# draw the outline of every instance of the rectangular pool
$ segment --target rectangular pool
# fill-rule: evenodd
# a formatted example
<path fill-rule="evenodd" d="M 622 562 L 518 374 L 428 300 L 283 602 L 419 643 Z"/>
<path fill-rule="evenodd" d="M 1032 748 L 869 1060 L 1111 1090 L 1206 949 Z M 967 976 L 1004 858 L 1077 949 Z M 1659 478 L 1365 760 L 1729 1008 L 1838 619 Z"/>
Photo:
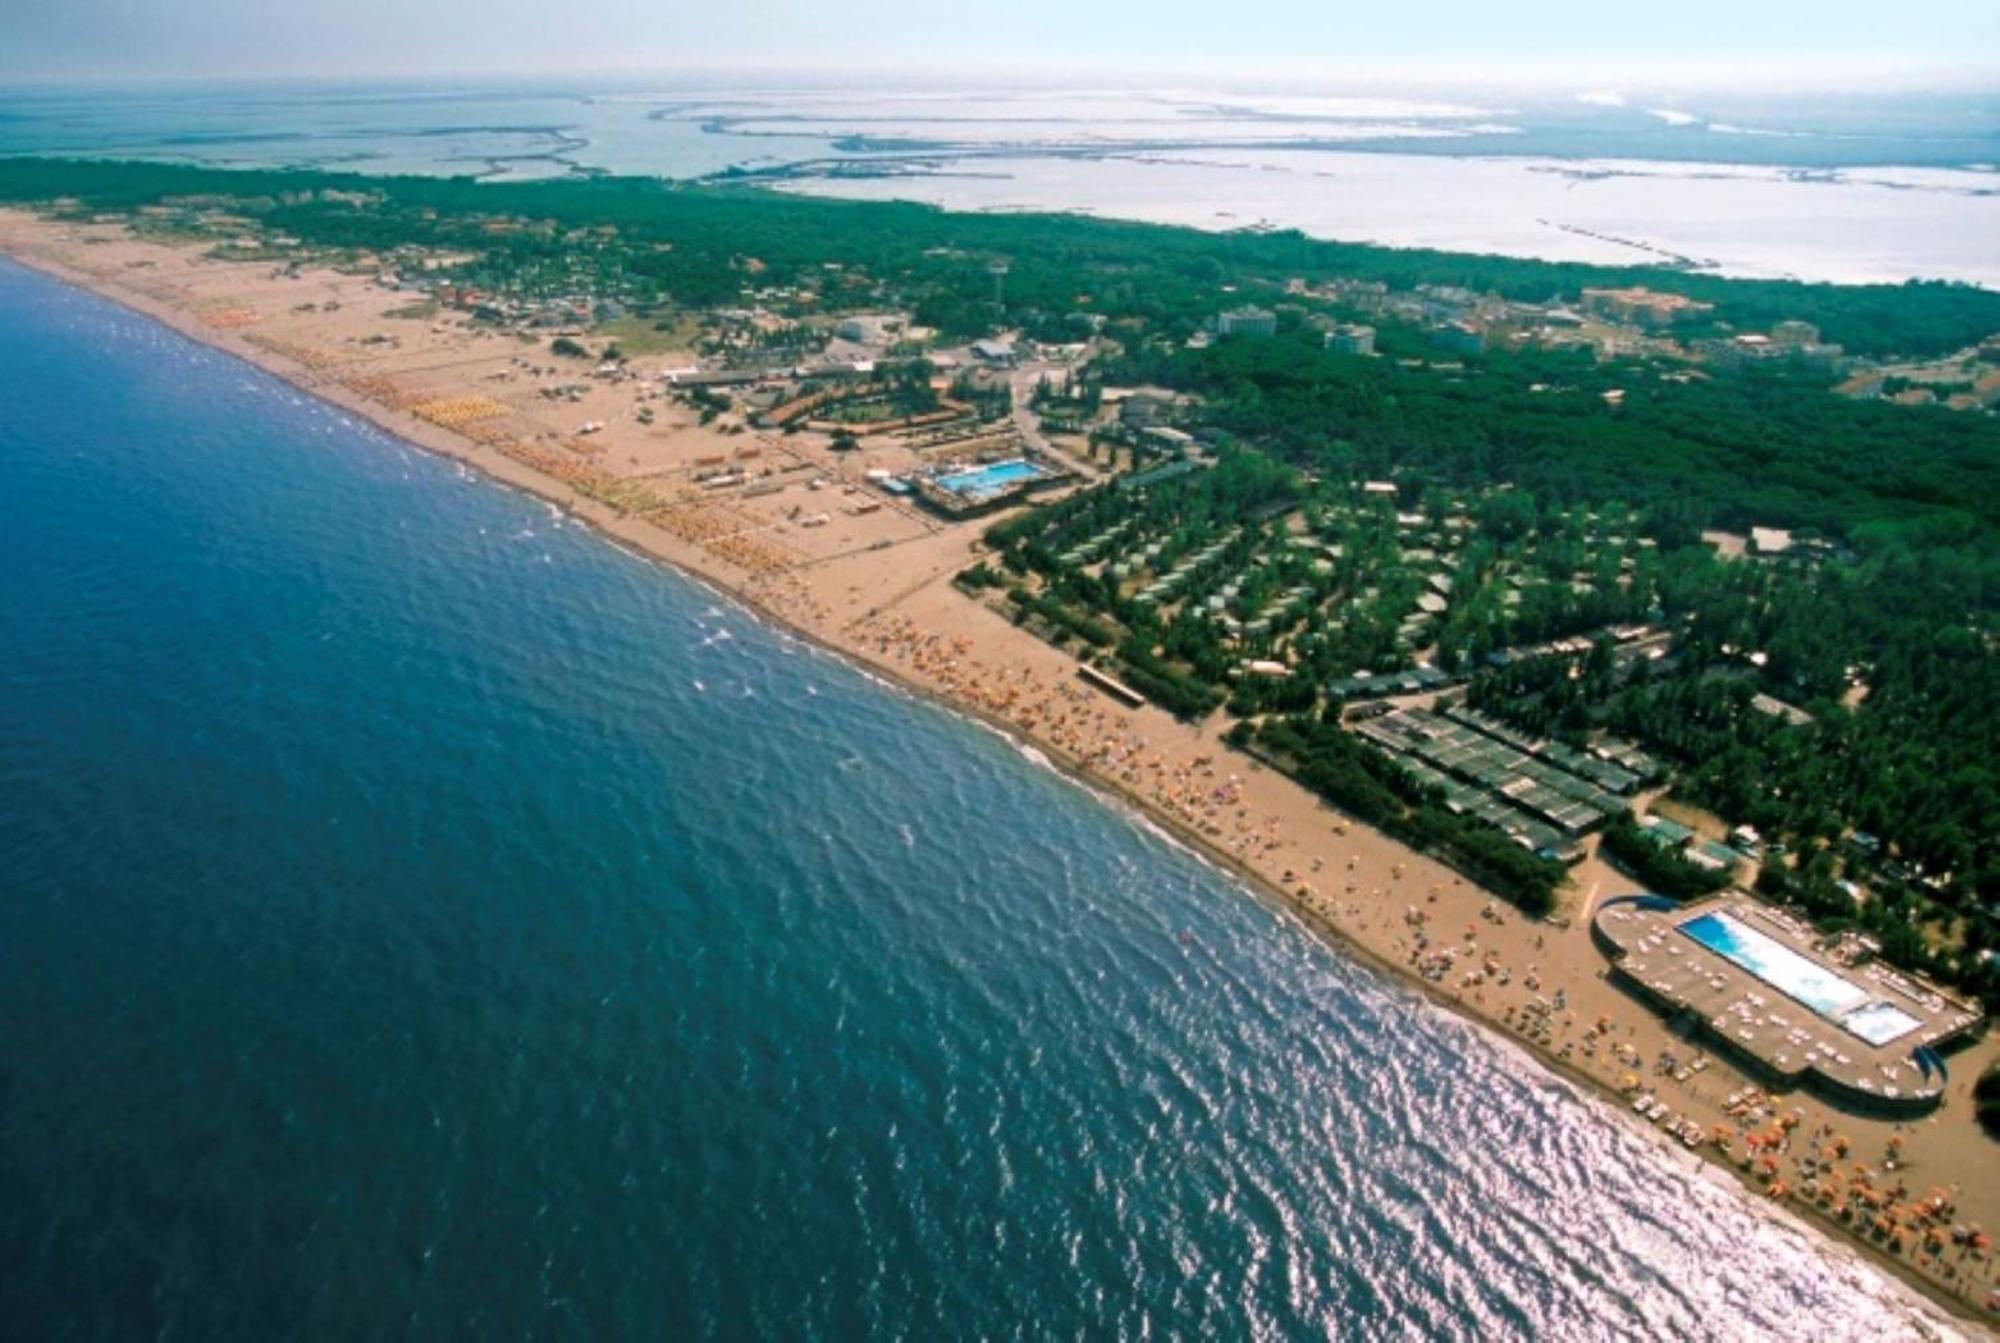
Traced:
<path fill-rule="evenodd" d="M 1883 1045 L 1915 1029 L 1921 1023 L 1887 1002 L 1872 1001 L 1868 990 L 1724 912 L 1710 912 L 1679 924 L 1680 931 L 1702 946 L 1738 966 L 1819 1015 L 1835 1022 L 1872 1045 Z"/>
<path fill-rule="evenodd" d="M 1833 1018 L 1864 1003 L 1869 995 L 1858 986 L 1726 913 L 1712 912 L 1681 923 L 1680 930 L 1695 941 L 1746 970 L 1821 1015 Z"/>
<path fill-rule="evenodd" d="M 1917 1029 L 1922 1023 L 1888 1002 L 1875 1002 L 1847 1014 L 1840 1022 L 1846 1029 L 1873 1045 L 1880 1046 L 1885 1045 Z"/>
<path fill-rule="evenodd" d="M 965 498 L 980 501 L 994 497 L 1024 482 L 1041 478 L 1049 474 L 1044 469 L 1025 459 L 1016 458 L 936 477 L 935 484 L 940 488 Z"/>

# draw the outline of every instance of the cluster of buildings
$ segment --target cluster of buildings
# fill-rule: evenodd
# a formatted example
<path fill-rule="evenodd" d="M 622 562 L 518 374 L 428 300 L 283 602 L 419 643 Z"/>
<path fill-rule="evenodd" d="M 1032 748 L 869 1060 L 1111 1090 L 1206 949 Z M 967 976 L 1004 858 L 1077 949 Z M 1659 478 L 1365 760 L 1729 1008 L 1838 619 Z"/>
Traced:
<path fill-rule="evenodd" d="M 1631 798 L 1648 778 L 1612 757 L 1634 758 L 1635 748 L 1615 742 L 1597 753 L 1582 753 L 1555 741 L 1534 739 L 1461 705 L 1436 711 L 1411 708 L 1368 716 L 1353 727 L 1357 735 L 1397 761 L 1418 780 L 1440 790 L 1450 811 L 1482 820 L 1537 854 L 1567 862 L 1581 856 L 1580 839 L 1629 807 Z"/>
<path fill-rule="evenodd" d="M 1604 355 L 1655 354 L 1729 369 L 1783 362 L 1831 373 L 1852 372 L 1838 390 L 1855 399 L 1885 398 L 1906 405 L 1945 405 L 1955 409 L 2000 409 L 2000 334 L 1961 357 L 1949 376 L 1931 386 L 1915 375 L 1902 379 L 1913 385 L 1891 386 L 1898 370 L 1855 365 L 1840 344 L 1825 340 L 1813 323 L 1797 320 L 1778 321 L 1767 331 L 1709 333 L 1715 305 L 1680 293 L 1641 286 L 1583 288 L 1573 305 L 1559 300 L 1524 302 L 1447 285 L 1422 285 L 1410 290 L 1393 290 L 1380 281 L 1336 280 L 1317 285 L 1292 281 L 1287 293 L 1336 303 L 1369 316 L 1415 326 L 1443 353 L 1465 357 L 1493 349 L 1584 347 Z M 1306 321 L 1322 330 L 1327 348 L 1353 354 L 1374 353 L 1374 330 L 1358 323 L 1341 323 L 1307 314 Z M 1219 315 L 1210 324 L 1216 333 L 1269 334 L 1278 315 L 1247 307 Z"/>
<path fill-rule="evenodd" d="M 1886 400 L 1900 406 L 1940 406 L 1957 411 L 2000 410 L 2000 370 L 1988 366 L 2000 362 L 2000 336 L 1983 343 L 1976 358 L 1960 357 L 1922 370 L 1924 381 L 1878 366 L 1856 368 L 1835 390 L 1843 395 L 1858 400 Z M 1892 376 L 1901 384 L 1891 388 Z"/>
<path fill-rule="evenodd" d="M 1652 330 L 1663 330 L 1676 324 L 1712 313 L 1714 305 L 1694 300 L 1678 293 L 1655 291 L 1642 287 L 1586 288 L 1581 291 L 1579 306 L 1587 313 L 1611 321 L 1624 323 Z"/>
<path fill-rule="evenodd" d="M 1699 868 L 1733 878 L 1741 860 L 1754 854 L 1755 840 L 1745 836 L 1742 848 L 1703 838 L 1692 828 L 1658 814 L 1648 816 L 1640 822 L 1639 831 L 1656 848 L 1673 854 Z"/>
<path fill-rule="evenodd" d="M 1840 345 L 1821 341 L 1817 326 L 1803 321 L 1780 321 L 1767 333 L 1749 333 L 1691 341 L 1688 346 L 1690 353 L 1722 367 L 1735 367 L 1772 361 L 1793 361 L 1827 371 L 1837 370 L 1842 364 L 1845 352 Z"/>
<path fill-rule="evenodd" d="M 1338 281 L 1308 292 L 1318 297 L 1328 298 L 1368 315 L 1413 326 L 1427 333 L 1434 347 L 1455 355 L 1477 354 L 1490 348 L 1586 343 L 1584 316 L 1562 303 L 1524 303 L 1455 286 L 1425 285 L 1409 291 L 1396 291 L 1379 282 Z M 1374 352 L 1374 331 L 1365 325 L 1324 325 L 1326 347 L 1348 353 L 1366 354 Z"/>
<path fill-rule="evenodd" d="M 1496 649 L 1484 656 L 1484 667 L 1499 669 L 1551 657 L 1577 658 L 1591 651 L 1600 640 L 1609 640 L 1620 663 L 1641 657 L 1661 657 L 1671 643 L 1671 633 L 1650 625 L 1614 626 L 1591 635 L 1579 635 Z M 1403 669 L 1381 672 L 1362 671 L 1330 681 L 1325 688 L 1330 700 L 1353 704 L 1439 691 L 1469 681 L 1476 668 L 1471 665 L 1456 673 L 1422 661 Z M 1428 616 L 1434 608 L 1420 598 L 1419 613 Z M 1645 761 L 1645 772 L 1652 773 L 1651 761 Z M 1642 752 L 1633 758 L 1644 761 Z"/>
<path fill-rule="evenodd" d="M 1744 558 L 1762 562 L 1809 568 L 1834 560 L 1852 561 L 1855 557 L 1850 547 L 1815 530 L 1783 528 L 1755 525 L 1742 534 L 1715 531 L 1704 534 L 1704 538 L 1726 558 Z"/>

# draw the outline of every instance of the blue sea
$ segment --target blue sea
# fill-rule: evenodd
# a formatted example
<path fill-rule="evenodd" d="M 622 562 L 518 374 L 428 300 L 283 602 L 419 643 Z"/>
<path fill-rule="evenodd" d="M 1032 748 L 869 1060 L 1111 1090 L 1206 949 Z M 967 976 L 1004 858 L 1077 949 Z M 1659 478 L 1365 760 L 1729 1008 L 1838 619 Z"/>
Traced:
<path fill-rule="evenodd" d="M 1905 1289 L 1753 1201 L 1493 1039 L 1320 943 L 1290 918 L 982 729 L 882 685 L 552 512 L 105 302 L 0 263 L 0 1233 L 0 1334 L 10 1339 L 551 1338 L 1863 1338 L 1906 1337 L 1933 1314 Z"/>

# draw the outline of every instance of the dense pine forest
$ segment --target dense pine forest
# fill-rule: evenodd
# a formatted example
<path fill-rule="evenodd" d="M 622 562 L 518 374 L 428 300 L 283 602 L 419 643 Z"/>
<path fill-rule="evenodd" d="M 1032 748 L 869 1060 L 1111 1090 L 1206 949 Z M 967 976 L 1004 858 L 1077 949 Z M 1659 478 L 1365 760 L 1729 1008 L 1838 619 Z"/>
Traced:
<path fill-rule="evenodd" d="M 408 243 L 468 242 L 523 263 L 564 245 L 567 230 L 613 230 L 633 251 L 621 260 L 688 304 L 733 298 L 753 257 L 766 283 L 784 283 L 835 262 L 903 282 L 925 319 L 950 334 L 976 334 L 992 324 L 986 258 L 1008 257 L 1010 307 L 1059 315 L 1078 309 L 1158 323 L 1197 323 L 1213 311 L 1227 284 L 1281 276 L 1378 280 L 1397 289 L 1446 284 L 1534 302 L 1590 286 L 1646 285 L 1713 304 L 1715 322 L 1753 330 L 1787 319 L 1816 323 L 1824 338 L 1862 355 L 1945 353 L 2000 331 L 2000 294 L 1953 283 L 1850 286 L 1715 277 L 1656 267 L 1610 267 L 1320 241 L 1287 231 L 1218 233 L 1070 216 L 948 213 L 924 205 L 817 200 L 754 187 L 682 186 L 650 178 L 580 177 L 528 183 L 483 183 L 470 178 L 384 177 L 310 170 L 244 171 L 149 163 L 116 163 L 24 158 L 0 161 L 0 201 L 72 200 L 94 209 L 123 210 L 207 195 L 254 212 L 263 224 L 317 244 L 385 249 Z M 535 220 L 548 227 L 498 233 L 486 226 L 493 219 Z"/>
<path fill-rule="evenodd" d="M 950 339 L 1008 331 L 1100 342 L 1073 395 L 1147 383 L 1178 394 L 1214 468 L 1142 490 L 1096 489 L 1010 519 L 990 533 L 997 564 L 974 581 L 1012 591 L 1020 613 L 1181 714 L 1235 716 L 1240 743 L 1280 761 L 1354 813 L 1456 859 L 1530 908 L 1548 908 L 1561 870 L 1445 812 L 1422 781 L 1372 756 L 1341 731 L 1340 677 L 1412 664 L 1403 614 L 1424 586 L 1397 516 L 1466 521 L 1429 562 L 1443 599 L 1423 645 L 1479 709 L 1533 732 L 1580 744 L 1607 731 L 1642 743 L 1672 769 L 1675 793 L 1774 842 L 1759 887 L 1833 925 L 1857 924 L 1880 936 L 1890 957 L 2000 1000 L 2000 776 L 1991 757 L 2000 737 L 2000 423 L 1992 414 L 1851 400 L 1832 394 L 1833 375 L 1794 364 L 1719 370 L 1669 358 L 1527 348 L 1441 356 L 1419 330 L 1381 322 L 1381 358 L 1332 352 L 1308 317 L 1353 318 L 1337 303 L 1289 303 L 1272 337 L 1190 340 L 1219 309 L 1346 280 L 1453 286 L 1535 303 L 1596 286 L 1639 284 L 1713 304 L 1703 328 L 1724 332 L 1806 321 L 1853 354 L 1925 356 L 1960 350 L 2000 331 L 2000 294 L 1958 284 L 1847 286 L 1725 279 L 1658 268 L 1609 268 L 1321 242 L 1282 232 L 1216 233 L 1061 216 L 961 215 L 919 206 L 818 201 L 760 188 L 591 177 L 527 184 L 18 159 L 0 162 L 0 201 L 136 216 L 141 227 L 184 233 L 201 219 L 321 254 L 453 253 L 458 278 L 485 288 L 583 286 L 646 312 L 762 301 L 821 313 L 893 304 Z M 1192 593 L 1171 618 L 1083 554 L 1121 533 L 1156 536 L 1155 569 L 1186 559 Z M 1592 654 L 1491 665 L 1499 650 L 1631 622 L 1672 631 L 1672 656 L 1657 662 Z M 1719 557 L 1703 532 L 1792 528 L 1804 545 L 1784 560 Z M 1349 504 L 1361 479 L 1391 482 L 1396 494 L 1376 514 Z M 1245 658 L 1283 658 L 1293 675 L 1264 682 L 1239 679 Z M 1264 631 L 1230 629 L 1226 614 L 1263 610 Z M 1617 828 L 1612 848 L 1649 867 L 1633 836 Z M 993 287 L 992 261 L 1008 262 L 1004 303 Z M 1692 880 L 1662 866 L 1657 885 Z"/>

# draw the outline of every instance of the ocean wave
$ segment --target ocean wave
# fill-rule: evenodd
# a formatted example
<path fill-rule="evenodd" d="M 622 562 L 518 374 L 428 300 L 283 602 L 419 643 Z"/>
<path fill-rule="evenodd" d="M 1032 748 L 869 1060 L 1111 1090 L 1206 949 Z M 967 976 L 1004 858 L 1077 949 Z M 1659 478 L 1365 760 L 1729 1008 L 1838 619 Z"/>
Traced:
<path fill-rule="evenodd" d="M 1905 1288 L 1673 1152 L 1525 1054 L 1329 947 L 1131 808 L 1068 780 L 987 723 L 943 711 L 838 656 L 793 658 L 735 602 L 571 528 L 542 538 L 550 569 L 478 537 L 544 524 L 540 502 L 428 469 L 403 482 L 393 439 L 333 451 L 322 406 L 186 394 L 190 375 L 102 327 L 103 306 L 0 267 L 0 366 L 42 370 L 0 423 L 0 536 L 26 552 L 0 653 L 0 830 L 12 859 L 0 1017 L 53 1024 L 11 1035 L 0 1099 L 0 1238 L 23 1249 L 0 1274 L 0 1317 L 68 1300 L 86 1332 L 200 1337 L 381 1336 L 441 1318 L 504 1336 L 687 1330 L 910 1339 L 1031 1332 L 1050 1336 L 1863 1339 L 1951 1332 Z M 727 649 L 689 647 L 700 621 L 728 621 Z"/>

